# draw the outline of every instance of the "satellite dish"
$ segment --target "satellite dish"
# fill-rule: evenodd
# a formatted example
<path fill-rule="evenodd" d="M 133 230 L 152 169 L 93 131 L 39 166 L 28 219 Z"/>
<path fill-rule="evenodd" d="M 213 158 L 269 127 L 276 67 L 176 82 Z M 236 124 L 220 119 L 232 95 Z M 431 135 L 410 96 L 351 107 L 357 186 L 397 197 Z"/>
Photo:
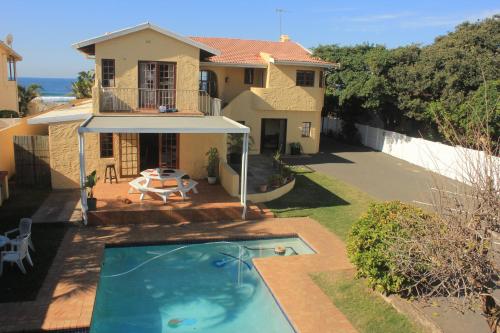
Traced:
<path fill-rule="evenodd" d="M 6 37 L 6 39 L 5 40 L 7 45 L 12 46 L 13 40 L 13 36 L 10 32 Z"/>

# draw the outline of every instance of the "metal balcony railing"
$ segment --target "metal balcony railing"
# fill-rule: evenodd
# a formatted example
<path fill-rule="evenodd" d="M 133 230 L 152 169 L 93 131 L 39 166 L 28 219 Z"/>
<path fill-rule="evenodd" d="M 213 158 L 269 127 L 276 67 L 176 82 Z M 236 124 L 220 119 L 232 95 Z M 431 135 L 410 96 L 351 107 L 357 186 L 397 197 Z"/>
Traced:
<path fill-rule="evenodd" d="M 101 87 L 99 94 L 99 102 L 100 112 L 168 112 L 180 112 L 189 113 L 200 112 L 206 115 L 216 116 L 221 115 L 221 103 L 220 99 L 210 97 L 206 91 L 197 90 L 159 89 Z"/>

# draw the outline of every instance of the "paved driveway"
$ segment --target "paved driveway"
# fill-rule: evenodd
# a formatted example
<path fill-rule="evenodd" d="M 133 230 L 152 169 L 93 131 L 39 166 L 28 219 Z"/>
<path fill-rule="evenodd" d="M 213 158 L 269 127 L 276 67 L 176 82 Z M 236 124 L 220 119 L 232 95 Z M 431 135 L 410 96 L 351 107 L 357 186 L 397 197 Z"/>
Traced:
<path fill-rule="evenodd" d="M 427 207 L 433 201 L 433 194 L 437 192 L 431 188 L 436 188 L 436 184 L 450 192 L 455 192 L 460 183 L 381 152 L 375 151 L 365 147 L 347 145 L 327 137 L 322 137 L 321 142 L 320 153 L 309 157 L 301 157 L 286 160 L 291 164 L 302 165 L 355 186 L 374 197 L 381 200 L 398 200 L 416 203 Z"/>

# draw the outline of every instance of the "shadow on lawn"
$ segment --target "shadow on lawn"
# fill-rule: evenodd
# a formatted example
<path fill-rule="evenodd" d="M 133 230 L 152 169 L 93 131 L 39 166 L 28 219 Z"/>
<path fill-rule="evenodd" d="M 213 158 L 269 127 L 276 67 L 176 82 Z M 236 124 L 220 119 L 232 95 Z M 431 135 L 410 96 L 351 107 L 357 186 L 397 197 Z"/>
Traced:
<path fill-rule="evenodd" d="M 319 208 L 322 207 L 327 207 L 348 205 L 351 204 L 307 177 L 301 172 L 296 175 L 296 183 L 294 188 L 292 191 L 278 199 L 266 203 L 267 207 L 273 210 L 278 210 L 281 212 L 287 212 L 299 210 Z"/>

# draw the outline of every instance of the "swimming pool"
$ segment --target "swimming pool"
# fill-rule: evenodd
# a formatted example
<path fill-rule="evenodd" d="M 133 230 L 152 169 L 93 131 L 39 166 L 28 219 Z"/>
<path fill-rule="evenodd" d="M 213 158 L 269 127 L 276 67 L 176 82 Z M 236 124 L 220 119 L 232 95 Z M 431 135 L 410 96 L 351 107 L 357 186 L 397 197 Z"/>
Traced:
<path fill-rule="evenodd" d="M 140 333 L 191 332 L 218 333 L 295 332 L 261 277 L 253 265 L 251 258 L 277 256 L 276 247 L 281 246 L 285 251 L 285 256 L 315 253 L 312 249 L 298 237 L 238 241 L 226 241 L 192 244 L 142 246 L 106 248 L 94 307 L 90 333 Z"/>

